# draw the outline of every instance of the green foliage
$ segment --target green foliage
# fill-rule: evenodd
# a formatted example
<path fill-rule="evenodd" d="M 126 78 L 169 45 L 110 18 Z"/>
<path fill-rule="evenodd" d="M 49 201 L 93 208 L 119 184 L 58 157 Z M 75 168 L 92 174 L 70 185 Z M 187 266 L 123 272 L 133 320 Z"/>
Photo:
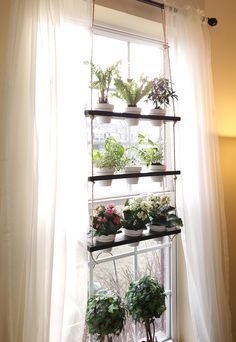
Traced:
<path fill-rule="evenodd" d="M 117 97 L 126 102 L 128 106 L 132 106 L 136 107 L 138 102 L 145 96 L 149 93 L 152 87 L 153 83 L 153 81 L 147 80 L 149 79 L 142 74 L 139 79 L 139 81 L 133 80 L 135 79 L 130 79 L 124 80 L 119 76 L 115 78 L 115 82 L 116 92 L 112 93 L 112 95 Z"/>
<path fill-rule="evenodd" d="M 152 194 L 148 196 L 147 200 L 150 205 L 149 214 L 151 220 L 151 224 L 155 225 L 164 226 L 168 227 L 168 228 L 176 226 L 183 226 L 183 224 L 182 219 L 177 216 L 177 215 L 173 213 L 175 209 L 174 207 L 170 205 L 170 200 L 169 196 L 160 196 Z"/>
<path fill-rule="evenodd" d="M 97 341 L 104 342 L 106 337 L 108 342 L 112 342 L 112 337 L 120 334 L 123 329 L 125 320 L 125 316 L 126 312 L 121 300 L 120 296 L 114 292 L 109 290 L 101 290 L 89 298 L 88 303 L 86 317 L 86 322 L 89 329 L 89 333 L 93 335 L 97 334 Z"/>
<path fill-rule="evenodd" d="M 165 302 L 165 298 L 164 287 L 155 279 L 149 276 L 145 276 L 139 280 L 135 282 L 131 282 L 127 291 L 126 296 L 128 310 L 131 315 L 135 321 L 141 323 L 145 325 L 146 334 L 148 342 L 155 342 L 155 328 L 154 323 L 155 319 L 160 317 L 166 309 Z"/>
<path fill-rule="evenodd" d="M 123 215 L 124 217 L 122 221 L 122 226 L 127 229 L 131 230 L 146 229 L 146 224 L 150 222 L 149 215 L 148 217 L 149 204 L 141 197 L 143 196 L 138 196 L 131 199 L 125 201 L 125 204 L 123 210 Z"/>
<path fill-rule="evenodd" d="M 122 158 L 124 154 L 125 150 L 125 149 L 121 143 L 117 142 L 115 138 L 111 136 L 105 140 L 105 151 L 95 150 L 93 150 L 93 160 L 96 167 L 101 168 L 115 168 L 116 172 L 122 168 Z"/>
<path fill-rule="evenodd" d="M 87 62 L 86 63 L 91 65 L 91 67 L 92 75 L 95 76 L 95 80 L 92 81 L 90 85 L 91 88 L 99 90 L 99 103 L 108 103 L 108 95 L 110 90 L 110 86 L 112 81 L 117 75 L 118 77 L 121 61 L 117 61 L 105 69 L 104 70 L 98 65 L 91 62 Z"/>
<path fill-rule="evenodd" d="M 150 139 L 139 133 L 138 137 L 139 143 L 138 152 L 141 160 L 148 166 L 152 164 L 161 164 L 163 160 L 164 157 L 163 148 L 159 142 L 159 144 L 154 142 Z"/>
<path fill-rule="evenodd" d="M 153 81 L 153 86 L 149 94 L 148 93 L 147 101 L 152 101 L 155 106 L 155 110 L 160 108 L 164 105 L 169 105 L 170 103 L 170 99 L 178 99 L 178 97 L 176 93 L 173 89 L 173 83 L 167 79 L 163 77 L 159 78 L 155 78 Z"/>

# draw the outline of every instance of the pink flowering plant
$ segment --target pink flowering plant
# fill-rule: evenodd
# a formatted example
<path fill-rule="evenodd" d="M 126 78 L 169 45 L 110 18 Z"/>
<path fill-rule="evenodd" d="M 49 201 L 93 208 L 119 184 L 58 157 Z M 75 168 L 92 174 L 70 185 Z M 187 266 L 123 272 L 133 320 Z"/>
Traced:
<path fill-rule="evenodd" d="M 97 236 L 115 234 L 119 233 L 119 229 L 120 229 L 122 225 L 121 224 L 122 216 L 120 212 L 118 211 L 113 203 L 111 203 L 106 206 L 102 205 L 100 205 L 96 207 L 92 222 L 92 226 L 94 230 L 94 235 Z"/>
<path fill-rule="evenodd" d="M 150 207 L 150 204 L 141 196 L 137 196 L 131 199 L 127 200 L 126 201 L 123 210 L 124 219 L 122 219 L 122 226 L 127 229 L 132 230 L 147 229 L 146 224 L 150 222 L 149 215 L 148 215 Z"/>

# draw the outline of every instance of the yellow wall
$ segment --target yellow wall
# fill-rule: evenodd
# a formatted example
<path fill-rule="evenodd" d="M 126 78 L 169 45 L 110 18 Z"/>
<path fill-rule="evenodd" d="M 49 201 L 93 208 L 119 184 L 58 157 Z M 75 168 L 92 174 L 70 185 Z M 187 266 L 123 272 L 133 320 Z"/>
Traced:
<path fill-rule="evenodd" d="M 218 25 L 211 29 L 212 59 L 213 74 L 215 98 L 217 127 L 219 136 L 222 175 L 224 190 L 227 225 L 229 248 L 230 284 L 230 302 L 232 317 L 233 341 L 236 341 L 236 274 L 235 270 L 236 258 L 236 168 L 236 78 L 236 24 L 235 20 L 236 10 L 236 0 L 205 0 L 207 14 L 218 18 Z"/>

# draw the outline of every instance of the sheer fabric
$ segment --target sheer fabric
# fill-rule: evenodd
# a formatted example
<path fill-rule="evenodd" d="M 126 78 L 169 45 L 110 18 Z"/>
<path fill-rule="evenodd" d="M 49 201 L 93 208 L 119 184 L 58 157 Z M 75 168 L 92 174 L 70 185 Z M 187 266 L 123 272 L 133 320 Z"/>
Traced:
<path fill-rule="evenodd" d="M 220 180 L 217 139 L 214 124 L 214 115 L 210 53 L 207 24 L 203 22 L 203 13 L 189 7 L 174 9 L 170 7 L 167 11 L 167 25 L 173 81 L 179 96 L 178 107 L 178 113 L 181 117 L 181 122 L 179 130 L 179 154 L 177 159 L 180 163 L 182 177 L 181 189 L 177 192 L 181 195 L 178 202 L 181 203 L 178 213 L 184 217 L 184 227 L 182 235 L 187 272 L 189 301 L 196 341 L 202 342 L 211 342 L 232 341 L 230 323 L 228 277 L 227 263 L 228 261 L 223 196 Z"/>
<path fill-rule="evenodd" d="M 0 242 L 1 269 L 0 296 L 1 307 L 0 330 L 0 340 L 7 342 L 77 342 L 82 340 L 87 293 L 87 264 L 86 235 L 88 227 L 87 188 L 87 177 L 86 162 L 87 154 L 85 120 L 83 114 L 87 90 L 88 76 L 83 64 L 90 56 L 90 0 L 14 0 L 11 4 L 11 16 L 4 100 L 4 110 L 1 114 L 2 139 L 1 150 L 1 167 L 3 174 L 1 181 L 1 219 Z"/>

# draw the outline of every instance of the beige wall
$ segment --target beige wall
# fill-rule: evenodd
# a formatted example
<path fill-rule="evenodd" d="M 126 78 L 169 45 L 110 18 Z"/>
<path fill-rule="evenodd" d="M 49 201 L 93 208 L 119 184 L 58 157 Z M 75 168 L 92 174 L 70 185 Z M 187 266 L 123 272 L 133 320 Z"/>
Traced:
<path fill-rule="evenodd" d="M 218 21 L 218 25 L 211 29 L 212 57 L 213 74 L 215 98 L 216 114 L 217 127 L 219 136 L 221 164 L 224 189 L 227 226 L 229 246 L 230 280 L 230 302 L 232 317 L 233 341 L 236 341 L 236 274 L 235 270 L 236 258 L 236 164 L 236 67 L 236 0 L 205 0 L 206 6 L 206 14 L 217 17 Z"/>

